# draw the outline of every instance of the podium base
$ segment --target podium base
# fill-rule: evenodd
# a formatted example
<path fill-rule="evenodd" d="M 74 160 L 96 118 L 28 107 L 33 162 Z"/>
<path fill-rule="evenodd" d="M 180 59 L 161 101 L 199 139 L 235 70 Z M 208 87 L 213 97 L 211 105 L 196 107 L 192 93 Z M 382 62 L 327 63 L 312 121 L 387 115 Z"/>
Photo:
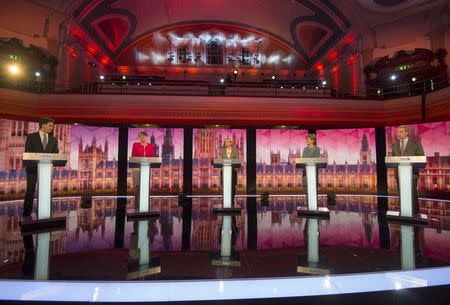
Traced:
<path fill-rule="evenodd" d="M 213 208 L 213 213 L 220 214 L 230 214 L 232 215 L 241 214 L 241 208 L 237 208 L 231 207 L 233 208 Z"/>
<path fill-rule="evenodd" d="M 56 217 L 54 218 L 43 219 L 29 220 L 24 220 L 20 222 L 21 232 L 24 235 L 28 235 L 32 234 L 49 232 L 62 230 L 66 230 L 66 217 Z"/>
<path fill-rule="evenodd" d="M 326 275 L 330 274 L 330 271 L 327 258 L 323 256 L 319 257 L 319 262 L 308 262 L 306 254 L 301 254 L 298 256 L 297 273 L 302 273 L 314 275 Z"/>
<path fill-rule="evenodd" d="M 387 222 L 393 223 L 404 224 L 411 224 L 428 225 L 429 221 L 427 215 L 419 213 L 416 214 L 411 217 L 403 216 L 400 215 L 400 212 L 396 211 L 388 211 L 386 214 L 386 218 Z"/>
<path fill-rule="evenodd" d="M 146 212 L 141 212 L 127 213 L 127 221 L 134 221 L 143 220 L 151 218 L 160 217 L 160 212 L 158 211 L 150 211 Z"/>
<path fill-rule="evenodd" d="M 309 218 L 329 218 L 330 216 L 330 212 L 328 208 L 324 207 L 320 207 L 316 210 L 309 210 L 302 207 L 299 207 L 297 210 L 297 215 L 302 217 Z"/>
<path fill-rule="evenodd" d="M 156 256 L 155 257 L 151 257 L 150 261 L 148 264 L 138 265 L 137 263 L 133 262 L 129 263 L 128 267 L 127 280 L 143 278 L 149 276 L 161 273 L 161 271 L 160 258 Z"/>
<path fill-rule="evenodd" d="M 238 267 L 241 265 L 240 260 L 240 252 L 238 252 L 232 251 L 230 256 L 221 256 L 221 255 L 220 251 L 212 251 L 209 256 L 211 261 L 212 266 L 223 266 Z"/>

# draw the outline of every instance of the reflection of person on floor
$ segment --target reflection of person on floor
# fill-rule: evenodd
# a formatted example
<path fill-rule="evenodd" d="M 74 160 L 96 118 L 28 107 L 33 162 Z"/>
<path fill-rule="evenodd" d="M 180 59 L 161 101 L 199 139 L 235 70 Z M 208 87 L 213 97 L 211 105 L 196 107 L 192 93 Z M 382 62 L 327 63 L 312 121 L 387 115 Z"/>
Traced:
<path fill-rule="evenodd" d="M 132 149 L 132 157 L 155 157 L 155 152 L 153 144 L 147 142 L 148 135 L 145 131 L 141 131 L 138 135 L 139 141 L 134 143 Z M 140 168 L 133 168 L 133 174 L 132 176 L 133 184 L 135 187 L 135 202 L 136 210 L 139 206 L 139 202 L 140 172 Z"/>
<path fill-rule="evenodd" d="M 237 149 L 233 147 L 233 142 L 232 138 L 226 138 L 224 141 L 224 145 L 221 149 L 219 154 L 220 158 L 225 159 L 239 159 L 239 153 Z M 236 192 L 237 178 L 237 171 L 234 167 L 232 170 L 232 206 L 234 206 L 234 200 Z M 221 184 L 223 188 L 222 174 L 222 170 L 221 172 Z"/>
<path fill-rule="evenodd" d="M 320 157 L 320 149 L 317 145 L 316 136 L 313 134 L 308 134 L 306 137 L 306 145 L 307 145 L 303 150 L 302 154 L 302 158 L 315 158 Z M 306 186 L 307 182 L 306 173 L 306 168 L 303 169 L 302 180 L 302 186 Z M 316 167 L 316 178 L 317 176 L 317 172 L 318 172 Z"/>
<path fill-rule="evenodd" d="M 425 156 L 424 151 L 422 146 L 420 142 L 415 140 L 409 139 L 409 130 L 408 126 L 402 125 L 397 128 L 396 133 L 398 141 L 394 142 L 391 147 L 393 156 Z M 417 189 L 419 176 L 419 168 L 413 168 L 413 172 L 412 183 L 413 183 L 412 188 L 413 193 L 412 198 L 413 213 L 415 214 L 419 212 L 419 206 Z M 399 188 L 398 171 L 396 171 L 396 179 L 398 188 Z"/>
<path fill-rule="evenodd" d="M 25 279 L 33 279 L 34 274 L 35 256 L 35 252 L 33 240 L 33 235 L 29 234 L 31 235 L 23 235 L 24 251 L 25 251 L 24 256 L 24 260 L 22 266 L 22 271 Z"/>

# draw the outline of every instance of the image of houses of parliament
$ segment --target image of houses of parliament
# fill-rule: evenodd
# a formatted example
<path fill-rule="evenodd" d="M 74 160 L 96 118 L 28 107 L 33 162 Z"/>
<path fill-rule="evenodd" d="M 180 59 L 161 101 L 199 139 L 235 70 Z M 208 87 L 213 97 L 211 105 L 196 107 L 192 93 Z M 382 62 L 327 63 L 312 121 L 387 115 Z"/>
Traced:
<path fill-rule="evenodd" d="M 376 163 L 372 158 L 372 154 L 366 133 L 364 133 L 361 139 L 361 145 L 359 151 L 359 161 L 355 164 L 335 164 L 337 163 L 330 164 L 325 168 L 319 170 L 318 180 L 319 184 L 319 192 L 326 192 L 328 191 L 340 193 L 344 192 L 349 193 L 361 192 L 364 193 L 376 193 Z M 302 169 L 295 169 L 295 158 L 301 157 L 301 149 L 295 151 L 290 149 L 288 155 L 287 162 L 282 162 L 280 151 L 274 152 L 270 150 L 270 164 L 260 161 L 257 165 L 257 185 L 258 191 L 265 191 L 281 193 L 290 193 L 304 191 L 302 187 Z M 324 149 L 322 155 L 324 157 L 328 157 L 328 151 Z"/>
<path fill-rule="evenodd" d="M 214 168 L 211 162 L 214 158 L 218 158 L 220 150 L 223 146 L 224 139 L 228 137 L 223 135 L 221 130 L 217 129 L 194 129 L 193 140 L 193 158 L 192 189 L 194 193 L 219 193 L 221 190 L 221 184 L 220 169 Z M 237 192 L 241 193 L 246 191 L 246 164 L 244 150 L 244 137 L 242 134 L 239 138 L 234 131 L 230 137 L 233 139 L 234 146 L 239 152 L 239 157 L 242 161 L 241 166 L 238 170 Z"/>
<path fill-rule="evenodd" d="M 174 154 L 175 150 L 172 131 L 171 128 L 166 128 L 164 134 L 164 139 L 161 147 L 155 142 L 155 138 L 153 134 L 150 137 L 150 143 L 154 145 L 156 157 L 162 157 L 162 163 L 160 168 L 151 168 L 151 191 L 156 193 L 161 192 L 161 193 L 174 192 L 181 192 L 183 185 L 183 159 L 180 155 L 177 159 Z M 133 191 L 132 174 L 132 170 L 128 169 L 127 186 L 129 192 Z"/>
<path fill-rule="evenodd" d="M 52 190 L 54 196 L 62 196 L 81 193 L 86 191 L 98 194 L 111 194 L 116 191 L 117 183 L 117 160 L 108 160 L 109 148 L 108 138 L 103 144 L 98 144 L 95 136 L 90 143 L 84 144 L 82 136 L 78 139 L 78 169 L 71 169 L 69 160 L 64 167 L 55 167 L 53 173 Z M 0 124 L 0 198 L 22 198 L 26 190 L 26 172 L 22 165 L 22 157 L 25 147 L 26 134 L 38 131 L 38 123 L 1 119 Z M 170 129 L 166 129 L 161 154 L 163 160 L 161 168 L 152 171 L 152 189 L 165 192 L 178 191 L 182 186 L 182 159 L 174 159 L 174 146 Z M 71 148 L 72 128 L 78 128 L 75 126 L 56 124 L 53 132 L 59 143 L 59 152 L 70 156 Z M 128 175 L 128 189 L 132 190 L 131 170 Z"/>
<path fill-rule="evenodd" d="M 441 156 L 439 152 L 434 152 L 433 156 L 427 156 L 426 168 L 418 170 L 420 174 L 418 184 L 418 191 L 422 194 L 435 193 L 433 194 L 444 193 L 450 193 L 450 156 Z M 388 188 L 390 193 L 397 193 L 397 183 L 395 179 L 395 169 L 388 169 Z M 387 146 L 388 154 L 391 154 L 391 146 L 397 139 L 395 133 L 395 128 L 391 128 L 391 133 L 386 135 L 387 141 Z M 420 141 L 421 138 L 416 126 L 409 126 L 409 138 Z"/>

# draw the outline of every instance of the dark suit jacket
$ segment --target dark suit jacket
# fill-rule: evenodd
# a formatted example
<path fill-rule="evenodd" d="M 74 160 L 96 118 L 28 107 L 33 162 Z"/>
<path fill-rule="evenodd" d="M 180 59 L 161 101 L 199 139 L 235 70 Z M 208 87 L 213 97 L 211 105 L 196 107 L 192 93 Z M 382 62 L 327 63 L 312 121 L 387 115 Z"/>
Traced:
<path fill-rule="evenodd" d="M 237 149 L 233 147 L 231 151 L 231 158 L 229 159 L 239 159 L 239 153 Z M 220 158 L 227 158 L 227 154 L 226 147 L 222 147 L 220 151 Z"/>
<path fill-rule="evenodd" d="M 34 132 L 36 133 L 31 133 L 27 135 L 25 146 L 25 152 L 42 153 L 59 153 L 58 144 L 58 140 L 53 135 L 49 134 L 48 135 L 48 143 L 45 149 L 43 147 L 39 132 Z M 37 166 L 31 166 L 28 164 L 24 164 L 27 168 L 28 170 L 28 167 L 36 167 Z"/>
<path fill-rule="evenodd" d="M 408 139 L 403 156 L 425 156 L 421 142 L 415 140 L 409 139 Z M 392 155 L 395 156 L 400 156 L 400 141 L 397 141 L 392 144 L 391 149 L 392 147 Z M 414 169 L 413 167 L 413 178 L 418 179 L 419 173 L 419 169 Z"/>
<path fill-rule="evenodd" d="M 420 142 L 414 140 L 408 139 L 408 141 L 406 145 L 405 150 L 403 155 L 406 156 L 424 156 L 424 153 L 423 148 Z M 395 156 L 400 156 L 400 141 L 396 141 L 396 142 L 392 144 L 392 155 Z"/>

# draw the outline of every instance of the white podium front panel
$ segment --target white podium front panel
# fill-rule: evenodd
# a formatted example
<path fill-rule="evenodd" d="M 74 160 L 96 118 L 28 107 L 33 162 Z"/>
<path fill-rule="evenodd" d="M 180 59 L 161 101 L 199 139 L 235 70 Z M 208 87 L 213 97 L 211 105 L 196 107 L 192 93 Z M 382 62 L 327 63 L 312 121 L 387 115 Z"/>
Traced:
<path fill-rule="evenodd" d="M 389 156 L 385 158 L 385 162 L 387 167 L 396 167 L 398 170 L 398 181 L 400 201 L 400 216 L 405 217 L 413 217 L 413 183 L 413 167 L 424 167 L 426 163 L 426 156 Z"/>
<path fill-rule="evenodd" d="M 223 216 L 223 221 L 221 239 L 221 256 L 223 257 L 227 257 L 231 256 L 231 249 L 232 229 L 232 216 L 226 215 Z"/>
<path fill-rule="evenodd" d="M 152 166 L 159 166 L 162 161 L 162 157 L 129 157 L 129 163 L 133 164 L 137 164 L 140 168 L 140 172 L 139 195 L 139 212 L 148 212 L 150 208 L 149 206 L 150 186 L 151 179 L 150 178 L 150 169 Z"/>
<path fill-rule="evenodd" d="M 317 190 L 317 173 L 316 169 L 319 167 L 325 167 L 329 159 L 325 157 L 319 157 L 317 158 L 296 158 L 295 161 L 296 164 L 305 166 L 307 187 L 307 196 L 308 210 L 313 211 L 318 211 Z"/>
<path fill-rule="evenodd" d="M 68 158 L 67 154 L 41 153 L 34 153 L 24 152 L 23 155 L 23 161 L 27 162 L 27 166 L 31 166 L 33 164 L 37 164 L 38 174 L 38 219 L 47 219 L 51 218 L 51 195 L 52 181 L 53 165 L 60 166 L 64 166 Z"/>
<path fill-rule="evenodd" d="M 242 161 L 238 159 L 218 159 L 214 159 L 213 162 L 214 166 L 217 167 L 219 166 L 222 167 L 222 172 L 223 194 L 223 208 L 232 208 L 232 167 L 239 167 Z"/>
<path fill-rule="evenodd" d="M 43 160 L 38 162 L 38 219 L 46 219 L 51 218 L 51 198 L 52 176 L 53 163 L 49 160 Z"/>

